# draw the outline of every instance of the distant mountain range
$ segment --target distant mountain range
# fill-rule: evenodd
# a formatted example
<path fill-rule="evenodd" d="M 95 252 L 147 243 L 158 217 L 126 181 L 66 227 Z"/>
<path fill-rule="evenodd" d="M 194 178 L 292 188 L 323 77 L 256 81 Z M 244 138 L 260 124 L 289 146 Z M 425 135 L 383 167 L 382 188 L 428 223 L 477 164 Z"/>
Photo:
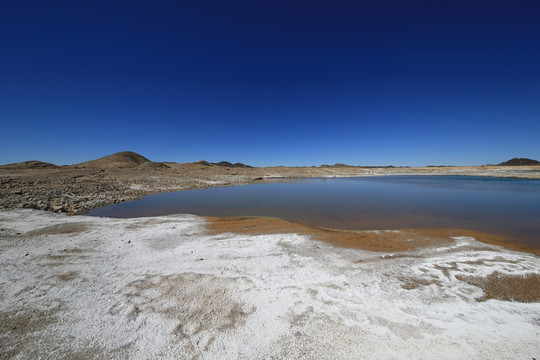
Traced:
<path fill-rule="evenodd" d="M 170 166 L 163 162 L 154 162 L 143 156 L 134 152 L 129 151 L 125 151 L 112 154 L 104 157 L 89 161 L 67 166 L 60 166 L 50 163 L 34 160 L 4 165 L 0 165 L 0 168 L 7 169 L 51 169 L 64 167 L 75 168 L 104 169 L 151 169 L 170 168 Z M 254 168 L 251 166 L 240 163 L 231 163 L 226 161 L 222 161 L 217 163 L 212 163 L 202 160 L 192 164 L 207 166 L 215 166 L 235 168 Z M 167 163 L 172 165 L 177 163 Z"/>
<path fill-rule="evenodd" d="M 224 167 L 241 168 L 253 168 L 253 166 L 246 165 L 241 163 L 231 163 L 226 161 L 222 161 L 217 163 L 211 163 L 203 160 L 193 163 L 196 164 L 206 166 L 220 166 Z"/>
<path fill-rule="evenodd" d="M 162 162 L 154 162 L 139 154 L 129 151 L 124 151 L 93 160 L 63 167 L 102 169 L 161 169 L 170 168 L 170 166 Z M 60 166 L 45 162 L 34 160 L 11 164 L 1 165 L 0 168 L 7 169 L 49 169 L 60 168 Z M 526 158 L 514 158 L 494 166 L 540 166 L 540 161 Z M 252 168 L 254 167 L 240 163 L 232 163 L 224 161 L 213 163 L 202 160 L 191 164 L 202 166 L 216 166 L 234 168 Z M 333 165 L 321 165 L 320 168 L 333 167 L 353 167 L 353 165 L 347 165 L 338 163 Z M 380 166 L 386 168 L 391 168 L 394 166 Z M 172 166 L 173 163 L 167 163 Z M 372 165 L 367 168 L 372 168 Z"/>
<path fill-rule="evenodd" d="M 331 165 L 324 164 L 318 167 L 323 168 L 348 168 L 353 167 L 372 168 L 392 168 L 396 167 L 392 165 L 376 166 L 368 166 L 354 165 L 350 165 L 339 163 L 335 163 L 337 164 Z M 401 167 L 409 167 L 407 166 L 398 166 Z"/>

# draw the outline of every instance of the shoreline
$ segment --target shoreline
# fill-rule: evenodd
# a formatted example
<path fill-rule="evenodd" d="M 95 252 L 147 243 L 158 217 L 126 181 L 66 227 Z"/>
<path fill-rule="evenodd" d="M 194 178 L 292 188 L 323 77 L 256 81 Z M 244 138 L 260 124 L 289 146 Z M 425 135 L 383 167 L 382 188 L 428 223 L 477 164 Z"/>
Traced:
<path fill-rule="evenodd" d="M 26 169 L 0 168 L 0 208 L 27 208 L 72 214 L 76 214 L 98 207 L 121 202 L 140 199 L 150 194 L 199 189 L 213 187 L 244 185 L 259 182 L 305 178 L 388 176 L 430 176 L 434 175 L 499 177 L 503 178 L 540 179 L 540 166 L 528 166 L 516 167 L 506 166 L 460 167 L 377 168 L 347 167 L 277 167 L 255 168 L 233 168 L 217 166 L 207 166 L 194 163 L 186 164 L 168 163 L 170 167 L 161 169 L 147 168 L 129 168 L 125 169 L 113 168 L 90 168 L 66 167 L 51 169 Z"/>
<path fill-rule="evenodd" d="M 90 169 L 69 167 L 54 169 L 7 169 L 0 167 L 0 208 L 26 208 L 81 215 L 91 209 L 120 202 L 137 200 L 151 194 L 216 187 L 233 186 L 280 181 L 292 181 L 305 178 L 396 176 L 475 176 L 509 178 L 534 179 L 540 181 L 540 166 L 508 167 L 493 166 L 475 167 L 432 167 L 410 168 L 308 167 L 231 168 L 215 166 L 211 167 L 194 164 L 169 164 L 172 168 L 162 169 Z M 315 235 L 334 243 L 342 242 L 354 247 L 354 239 L 361 240 L 358 233 L 342 232 L 347 240 L 337 241 L 335 235 L 341 229 L 315 229 L 305 226 L 300 232 Z M 475 236 L 485 242 L 504 246 L 509 249 L 539 254 L 539 249 L 525 245 L 517 244 L 508 238 L 476 232 Z M 427 229 L 408 229 L 407 232 L 415 232 L 420 236 L 428 231 L 435 231 Z M 452 230 L 439 229 L 438 237 L 446 237 Z M 474 231 L 461 229 L 457 232 L 472 234 Z M 393 243 L 396 249 L 405 245 Z"/>

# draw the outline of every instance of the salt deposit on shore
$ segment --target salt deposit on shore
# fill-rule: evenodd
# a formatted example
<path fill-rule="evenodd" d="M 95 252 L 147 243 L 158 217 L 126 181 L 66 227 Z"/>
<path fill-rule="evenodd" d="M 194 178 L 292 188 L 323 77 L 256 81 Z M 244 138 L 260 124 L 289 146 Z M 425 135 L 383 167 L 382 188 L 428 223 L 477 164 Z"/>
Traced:
<path fill-rule="evenodd" d="M 113 219 L 80 216 L 72 217 L 32 210 L 2 210 L 0 214 L 0 358 L 152 358 L 249 359 L 261 358 L 350 359 L 409 359 L 493 359 L 540 358 L 540 303 L 501 300 L 487 296 L 478 281 L 497 273 L 510 279 L 524 276 L 535 280 L 540 274 L 539 257 L 478 242 L 469 237 L 458 237 L 452 244 L 402 253 L 385 253 L 337 247 L 296 234 L 242 235 L 229 233 L 211 234 L 206 231 L 204 218 L 186 215 L 151 218 Z"/>

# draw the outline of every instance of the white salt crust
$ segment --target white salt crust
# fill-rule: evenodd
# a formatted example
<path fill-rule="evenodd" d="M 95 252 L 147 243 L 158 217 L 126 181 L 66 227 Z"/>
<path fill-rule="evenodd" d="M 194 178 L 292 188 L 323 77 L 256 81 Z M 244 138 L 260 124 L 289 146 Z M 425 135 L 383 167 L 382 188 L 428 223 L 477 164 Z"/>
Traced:
<path fill-rule="evenodd" d="M 3 324 L 0 336 L 0 357 L 55 359 L 59 358 L 210 359 L 434 359 L 523 359 L 540 358 L 540 303 L 524 303 L 493 300 L 477 302 L 483 290 L 456 279 L 457 275 L 486 276 L 496 271 L 513 275 L 540 273 L 540 262 L 537 256 L 480 243 L 469 237 L 459 237 L 449 246 L 404 253 L 380 253 L 340 248 L 296 234 L 261 235 L 255 236 L 231 234 L 210 235 L 206 233 L 203 218 L 187 215 L 132 219 L 114 219 L 80 216 L 72 217 L 31 210 L 5 210 L 0 212 L 0 316 Z"/>

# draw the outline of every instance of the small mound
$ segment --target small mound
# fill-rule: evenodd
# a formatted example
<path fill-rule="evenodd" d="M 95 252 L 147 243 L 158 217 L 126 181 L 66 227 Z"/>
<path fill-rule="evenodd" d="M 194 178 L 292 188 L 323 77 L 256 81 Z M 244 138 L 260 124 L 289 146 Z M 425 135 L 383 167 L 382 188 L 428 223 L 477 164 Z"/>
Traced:
<path fill-rule="evenodd" d="M 540 165 L 540 161 L 535 160 L 526 158 L 514 158 L 504 162 L 503 162 L 497 165 L 500 166 L 536 166 Z"/>
<path fill-rule="evenodd" d="M 133 168 L 167 168 L 167 165 L 160 163 L 153 162 L 143 156 L 133 152 L 125 151 L 126 152 L 121 152 L 110 155 L 94 160 L 77 164 L 73 166 L 80 168 L 89 168 L 110 169 Z"/>
<path fill-rule="evenodd" d="M 54 164 L 35 160 L 30 160 L 32 161 L 28 161 L 10 164 L 5 165 L 1 165 L 0 168 L 7 169 L 41 169 L 52 168 L 56 168 L 60 167 Z"/>
<path fill-rule="evenodd" d="M 350 167 L 354 167 L 354 166 L 341 163 L 337 163 L 333 165 L 330 165 L 324 164 L 319 167 L 322 168 L 335 168 L 333 167 L 339 168 Z"/>
<path fill-rule="evenodd" d="M 171 167 L 163 163 L 157 162 L 147 162 L 149 163 L 144 163 L 138 166 L 138 168 L 145 169 L 160 169 L 169 168 Z"/>
<path fill-rule="evenodd" d="M 204 160 L 202 160 L 200 161 L 194 162 L 193 164 L 205 166 L 212 166 L 212 164 Z"/>
<path fill-rule="evenodd" d="M 225 167 L 244 168 L 252 168 L 252 166 L 247 165 L 240 163 L 233 163 L 235 164 L 225 161 L 220 161 L 222 162 L 214 163 L 212 164 L 215 165 Z"/>

